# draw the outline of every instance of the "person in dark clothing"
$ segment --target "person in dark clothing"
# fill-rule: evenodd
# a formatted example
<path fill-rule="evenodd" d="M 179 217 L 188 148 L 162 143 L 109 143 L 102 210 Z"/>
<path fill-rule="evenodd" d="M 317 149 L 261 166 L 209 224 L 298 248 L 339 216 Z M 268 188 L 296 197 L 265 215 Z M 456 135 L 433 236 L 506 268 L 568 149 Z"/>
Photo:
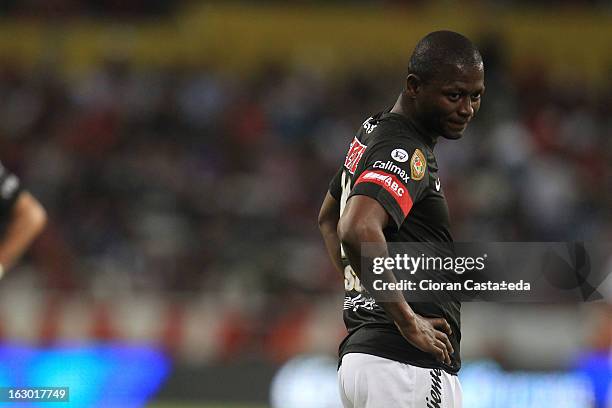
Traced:
<path fill-rule="evenodd" d="M 361 268 L 362 244 L 367 243 L 372 247 L 376 257 L 388 257 L 387 244 L 395 242 L 452 242 L 448 209 L 433 148 L 440 137 L 453 140 L 461 138 L 468 124 L 478 112 L 484 90 L 484 67 L 480 53 L 472 42 L 461 34 L 449 31 L 438 31 L 429 34 L 419 41 L 411 57 L 405 87 L 392 108 L 372 116 L 365 121 L 350 144 L 344 163 L 332 180 L 319 214 L 319 225 L 330 258 L 345 280 L 344 320 L 349 333 L 340 346 L 339 382 L 344 406 L 354 408 L 405 407 L 461 407 L 461 389 L 456 375 L 460 368 L 460 306 L 459 302 L 411 303 L 401 294 L 383 302 L 373 298 L 365 287 Z"/>

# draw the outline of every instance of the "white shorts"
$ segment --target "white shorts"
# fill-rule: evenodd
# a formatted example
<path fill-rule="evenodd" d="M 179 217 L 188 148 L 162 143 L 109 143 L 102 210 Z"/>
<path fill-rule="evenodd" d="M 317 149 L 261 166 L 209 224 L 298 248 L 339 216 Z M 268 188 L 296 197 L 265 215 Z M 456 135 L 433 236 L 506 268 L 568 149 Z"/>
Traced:
<path fill-rule="evenodd" d="M 357 353 L 349 353 L 344 356 L 338 373 L 340 393 L 344 408 L 462 408 L 462 390 L 457 376 L 451 375 L 440 369 L 426 369 L 367 354 Z"/>

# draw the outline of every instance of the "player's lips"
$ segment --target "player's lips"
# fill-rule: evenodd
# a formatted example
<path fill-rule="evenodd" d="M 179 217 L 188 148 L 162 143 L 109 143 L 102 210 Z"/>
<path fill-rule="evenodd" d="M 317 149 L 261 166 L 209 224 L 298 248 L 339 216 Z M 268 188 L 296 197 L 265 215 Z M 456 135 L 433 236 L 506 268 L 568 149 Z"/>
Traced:
<path fill-rule="evenodd" d="M 451 120 L 447 121 L 447 122 L 449 126 L 450 127 L 457 130 L 462 130 L 466 128 L 468 123 L 470 122 L 466 121 L 462 122 L 454 121 L 449 121 Z"/>

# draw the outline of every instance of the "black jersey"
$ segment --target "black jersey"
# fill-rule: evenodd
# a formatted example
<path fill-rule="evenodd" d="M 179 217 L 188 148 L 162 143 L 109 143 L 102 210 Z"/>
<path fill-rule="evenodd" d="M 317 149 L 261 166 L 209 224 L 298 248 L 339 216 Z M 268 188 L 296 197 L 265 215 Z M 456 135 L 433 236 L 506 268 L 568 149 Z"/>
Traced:
<path fill-rule="evenodd" d="M 19 179 L 13 174 L 5 169 L 3 165 L 0 162 L 0 219 L 6 219 L 22 189 Z"/>
<path fill-rule="evenodd" d="M 378 201 L 389 214 L 391 223 L 383 230 L 387 242 L 452 242 L 449 226 L 448 208 L 437 173 L 438 169 L 433 152 L 434 142 L 432 138 L 418 132 L 408 118 L 395 113 L 380 113 L 366 120 L 351 143 L 344 163 L 330 184 L 330 192 L 340 203 L 340 213 L 344 210 L 347 200 L 353 195 L 366 195 Z M 370 354 L 425 368 L 440 368 L 454 375 L 460 370 L 460 302 L 409 303 L 415 313 L 428 317 L 444 317 L 453 331 L 449 338 L 454 349 L 450 366 L 437 361 L 434 356 L 418 349 L 406 341 L 387 314 L 362 288 L 347 259 L 342 259 L 345 266 L 345 296 L 343 317 L 349 333 L 340 346 L 340 359 L 345 354 L 355 352 Z"/>

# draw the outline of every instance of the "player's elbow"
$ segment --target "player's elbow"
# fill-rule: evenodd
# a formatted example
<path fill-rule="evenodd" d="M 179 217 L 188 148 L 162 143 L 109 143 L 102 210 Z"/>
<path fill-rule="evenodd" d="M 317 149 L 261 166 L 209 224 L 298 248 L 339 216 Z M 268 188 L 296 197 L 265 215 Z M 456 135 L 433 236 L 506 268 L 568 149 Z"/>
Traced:
<path fill-rule="evenodd" d="M 321 211 L 318 216 L 318 226 L 320 230 L 324 230 L 328 225 L 329 223 L 329 219 L 323 211 Z"/>
<path fill-rule="evenodd" d="M 48 216 L 46 211 L 40 203 L 36 202 L 34 207 L 31 210 L 30 215 L 30 219 L 33 231 L 36 235 L 40 234 L 46 225 L 48 220 Z"/>
<path fill-rule="evenodd" d="M 330 231 L 336 231 L 340 211 L 339 204 L 333 197 L 329 192 L 328 192 L 324 200 L 318 215 L 318 224 L 320 231 L 324 234 Z"/>
<path fill-rule="evenodd" d="M 19 196 L 18 209 L 20 215 L 24 220 L 30 233 L 35 236 L 39 234 L 44 228 L 47 222 L 48 217 L 45 209 L 31 194 L 24 192 L 20 198 Z"/>
<path fill-rule="evenodd" d="M 321 212 L 318 217 L 318 226 L 320 231 L 324 234 L 328 232 L 329 231 L 334 231 L 337 227 L 337 221 L 338 223 L 337 217 L 335 218 L 326 213 L 322 212 Z"/>

